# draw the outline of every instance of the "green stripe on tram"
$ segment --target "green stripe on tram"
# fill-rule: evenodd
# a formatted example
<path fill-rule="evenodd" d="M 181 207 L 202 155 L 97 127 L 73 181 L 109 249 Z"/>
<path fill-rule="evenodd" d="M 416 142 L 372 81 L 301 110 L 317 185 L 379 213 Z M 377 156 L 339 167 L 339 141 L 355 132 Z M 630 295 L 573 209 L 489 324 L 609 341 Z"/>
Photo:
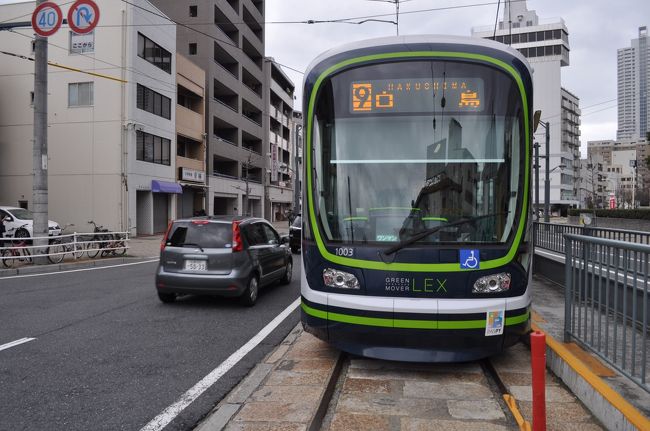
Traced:
<path fill-rule="evenodd" d="M 486 319 L 476 320 L 437 320 L 397 319 L 356 316 L 339 313 L 334 313 L 316 309 L 307 305 L 307 304 L 301 301 L 301 307 L 305 313 L 311 316 L 326 320 L 359 325 L 377 327 L 391 327 L 405 329 L 455 330 L 472 329 L 484 329 L 486 326 Z M 526 322 L 529 318 L 531 312 L 527 311 L 523 314 L 517 316 L 507 317 L 505 321 L 505 326 L 510 326 L 520 324 Z"/>

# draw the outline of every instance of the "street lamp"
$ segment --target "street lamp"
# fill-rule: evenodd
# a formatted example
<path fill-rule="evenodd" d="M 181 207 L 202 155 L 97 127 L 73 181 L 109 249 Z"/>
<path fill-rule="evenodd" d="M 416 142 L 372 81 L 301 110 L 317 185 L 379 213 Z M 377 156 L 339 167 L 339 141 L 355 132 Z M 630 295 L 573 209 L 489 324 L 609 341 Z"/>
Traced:
<path fill-rule="evenodd" d="M 551 126 L 548 121 L 544 123 L 540 122 L 539 121 L 538 125 L 542 126 L 546 132 L 545 135 L 545 144 L 546 154 L 545 156 L 546 178 L 544 181 L 544 223 L 550 222 L 550 218 L 551 216 L 550 212 L 551 188 L 551 183 L 549 166 L 551 139 Z M 539 184 L 539 179 L 537 179 L 537 180 Z M 538 170 L 539 173 L 539 167 Z"/>

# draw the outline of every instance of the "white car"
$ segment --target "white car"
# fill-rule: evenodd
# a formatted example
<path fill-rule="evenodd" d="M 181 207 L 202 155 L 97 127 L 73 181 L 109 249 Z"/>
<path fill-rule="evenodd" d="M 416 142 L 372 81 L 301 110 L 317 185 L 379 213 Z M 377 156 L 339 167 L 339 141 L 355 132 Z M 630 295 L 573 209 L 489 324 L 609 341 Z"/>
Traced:
<path fill-rule="evenodd" d="M 33 214 L 28 210 L 22 208 L 14 207 L 0 206 L 0 220 L 4 220 L 5 230 L 4 237 L 32 237 L 33 229 Z M 48 226 L 49 236 L 61 235 L 61 229 L 58 223 L 48 220 Z"/>

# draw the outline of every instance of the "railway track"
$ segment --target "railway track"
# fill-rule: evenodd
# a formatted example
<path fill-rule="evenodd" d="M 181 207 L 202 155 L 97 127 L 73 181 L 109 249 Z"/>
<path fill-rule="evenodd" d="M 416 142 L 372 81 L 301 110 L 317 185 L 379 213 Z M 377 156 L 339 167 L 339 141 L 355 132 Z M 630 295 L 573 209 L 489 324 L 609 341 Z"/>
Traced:
<path fill-rule="evenodd" d="M 502 359 L 496 364 L 489 360 L 458 364 L 413 364 L 367 359 L 343 354 L 339 360 L 340 372 L 332 374 L 329 388 L 322 400 L 320 408 L 310 429 L 315 430 L 331 431 L 355 429 L 415 429 L 518 430 L 523 426 L 524 420 L 513 397 L 499 371 L 504 363 Z M 521 381 L 526 380 L 525 371 L 521 365 L 513 368 Z"/>

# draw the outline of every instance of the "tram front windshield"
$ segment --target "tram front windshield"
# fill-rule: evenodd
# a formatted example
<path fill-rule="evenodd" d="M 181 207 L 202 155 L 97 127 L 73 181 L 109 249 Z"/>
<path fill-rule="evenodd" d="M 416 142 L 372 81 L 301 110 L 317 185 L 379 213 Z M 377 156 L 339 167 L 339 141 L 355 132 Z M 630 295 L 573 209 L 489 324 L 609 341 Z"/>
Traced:
<path fill-rule="evenodd" d="M 524 161 L 523 105 L 516 81 L 498 69 L 474 63 L 439 61 L 411 61 L 359 67 L 333 76 L 322 83 L 314 106 L 312 194 L 319 228 L 329 242 L 356 243 L 396 243 L 438 226 L 437 231 L 419 240 L 417 244 L 466 243 L 506 243 L 513 233 L 522 204 Z"/>

